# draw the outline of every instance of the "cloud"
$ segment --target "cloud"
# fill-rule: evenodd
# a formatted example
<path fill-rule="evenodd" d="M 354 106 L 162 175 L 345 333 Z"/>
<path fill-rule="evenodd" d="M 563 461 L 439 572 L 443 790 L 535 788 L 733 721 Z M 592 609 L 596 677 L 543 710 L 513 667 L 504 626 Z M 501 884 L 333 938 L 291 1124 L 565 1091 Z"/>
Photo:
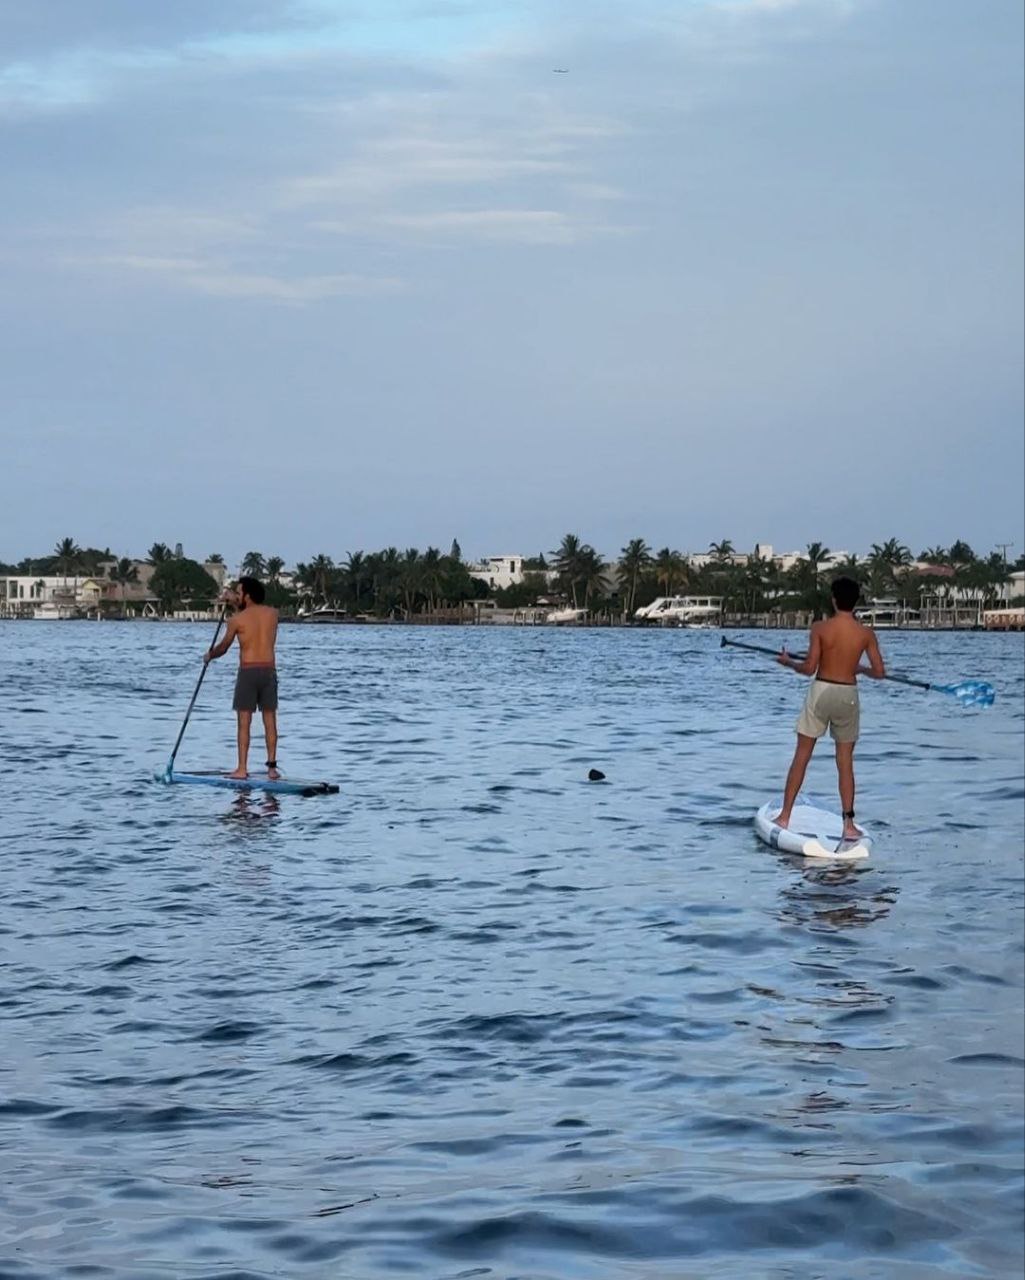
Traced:
<path fill-rule="evenodd" d="M 582 234 L 565 213 L 549 210 L 472 210 L 414 214 L 390 214 L 383 219 L 387 225 L 401 230 L 466 239 L 513 242 L 524 244 L 569 244 Z"/>
<path fill-rule="evenodd" d="M 394 292 L 402 287 L 402 281 L 393 277 L 375 277 L 350 273 L 344 274 L 321 273 L 302 276 L 232 269 L 216 262 L 199 258 L 149 256 L 129 253 L 66 257 L 64 265 L 108 273 L 120 271 L 125 278 L 138 274 L 157 275 L 169 286 L 214 297 L 238 299 L 253 299 L 293 305 L 302 305 L 343 296 L 361 296 Z"/>

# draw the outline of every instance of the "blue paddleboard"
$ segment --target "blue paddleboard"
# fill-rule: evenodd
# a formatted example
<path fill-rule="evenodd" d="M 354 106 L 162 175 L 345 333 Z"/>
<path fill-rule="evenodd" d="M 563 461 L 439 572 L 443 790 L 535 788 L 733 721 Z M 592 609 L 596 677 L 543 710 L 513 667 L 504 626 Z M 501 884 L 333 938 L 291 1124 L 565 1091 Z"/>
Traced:
<path fill-rule="evenodd" d="M 231 778 L 223 771 L 175 771 L 170 774 L 160 773 L 155 775 L 156 780 L 169 784 L 202 785 L 241 791 L 259 790 L 271 793 L 306 796 L 339 794 L 339 786 L 321 781 L 308 781 L 286 778 L 271 779 L 266 774 L 254 773 L 243 779 Z"/>

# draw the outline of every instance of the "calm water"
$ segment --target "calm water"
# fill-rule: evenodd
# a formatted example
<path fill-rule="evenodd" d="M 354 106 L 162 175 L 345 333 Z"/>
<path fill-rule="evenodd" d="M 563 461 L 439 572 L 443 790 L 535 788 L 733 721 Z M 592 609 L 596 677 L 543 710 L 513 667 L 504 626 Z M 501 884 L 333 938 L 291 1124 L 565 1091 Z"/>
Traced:
<path fill-rule="evenodd" d="M 0 623 L 0 852 L 0 1277 L 483 1277 L 499 1280 L 992 1276 L 1021 1274 L 1023 1197 L 1023 637 L 901 634 L 883 640 L 893 664 L 924 678 L 988 677 L 999 689 L 993 709 L 963 711 L 950 699 L 889 685 L 864 689 L 858 812 L 879 836 L 874 859 L 853 869 L 810 868 L 758 845 L 749 820 L 786 771 L 803 683 L 756 656 L 718 648 L 718 633 L 294 627 L 282 632 L 282 763 L 296 774 L 340 781 L 341 797 L 272 801 L 147 781 L 166 762 L 210 627 Z M 231 666 L 213 668 L 180 756 L 184 768 L 231 764 Z M 813 763 L 808 791 L 832 801 L 835 773 L 827 751 Z"/>

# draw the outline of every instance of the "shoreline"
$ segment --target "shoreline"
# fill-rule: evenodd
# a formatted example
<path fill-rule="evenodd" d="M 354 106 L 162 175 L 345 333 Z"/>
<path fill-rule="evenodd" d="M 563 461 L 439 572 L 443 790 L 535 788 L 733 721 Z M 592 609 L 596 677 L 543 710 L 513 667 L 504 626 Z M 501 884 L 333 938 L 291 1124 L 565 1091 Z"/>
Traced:
<path fill-rule="evenodd" d="M 550 631 L 602 630 L 715 632 L 740 631 L 766 632 L 770 631 L 807 632 L 814 619 L 791 616 L 779 619 L 728 618 L 720 624 L 689 625 L 685 624 L 641 623 L 612 619 L 598 619 L 591 621 L 554 622 L 503 617 L 455 617 L 419 615 L 409 618 L 368 618 L 310 622 L 301 618 L 285 616 L 280 618 L 280 625 L 325 628 L 354 627 L 469 627 L 496 630 L 544 629 Z M 990 623 L 952 623 L 940 622 L 876 625 L 873 630 L 884 633 L 1019 634 L 1025 632 L 1025 620 L 1017 617 L 1006 621 L 1001 620 Z M 0 615 L 0 623 L 66 624 L 70 623 L 141 624 L 204 624 L 216 621 L 218 613 L 210 612 L 187 616 L 105 617 L 38 618 L 24 615 Z"/>

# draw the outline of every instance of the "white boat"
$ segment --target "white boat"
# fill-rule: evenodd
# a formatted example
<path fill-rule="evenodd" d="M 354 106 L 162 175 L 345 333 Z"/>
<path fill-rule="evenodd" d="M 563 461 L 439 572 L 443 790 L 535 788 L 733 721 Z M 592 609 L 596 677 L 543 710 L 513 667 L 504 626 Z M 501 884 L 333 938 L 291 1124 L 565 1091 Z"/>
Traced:
<path fill-rule="evenodd" d="M 548 624 L 559 625 L 572 625 L 586 623 L 590 611 L 585 608 L 569 608 L 555 609 L 547 613 L 545 620 Z"/>
<path fill-rule="evenodd" d="M 658 598 L 649 605 L 640 607 L 634 614 L 636 619 L 672 626 L 707 627 L 718 625 L 722 615 L 722 598 L 718 596 L 673 596 Z"/>
<path fill-rule="evenodd" d="M 875 629 L 893 629 L 901 627 L 920 625 L 920 611 L 909 607 L 897 599 L 882 598 L 868 600 L 865 605 L 856 610 L 859 620 Z"/>
<path fill-rule="evenodd" d="M 297 615 L 297 621 L 303 623 L 332 624 L 352 623 L 366 620 L 362 617 L 351 617 L 345 609 L 325 605 L 308 612 L 300 610 Z"/>

